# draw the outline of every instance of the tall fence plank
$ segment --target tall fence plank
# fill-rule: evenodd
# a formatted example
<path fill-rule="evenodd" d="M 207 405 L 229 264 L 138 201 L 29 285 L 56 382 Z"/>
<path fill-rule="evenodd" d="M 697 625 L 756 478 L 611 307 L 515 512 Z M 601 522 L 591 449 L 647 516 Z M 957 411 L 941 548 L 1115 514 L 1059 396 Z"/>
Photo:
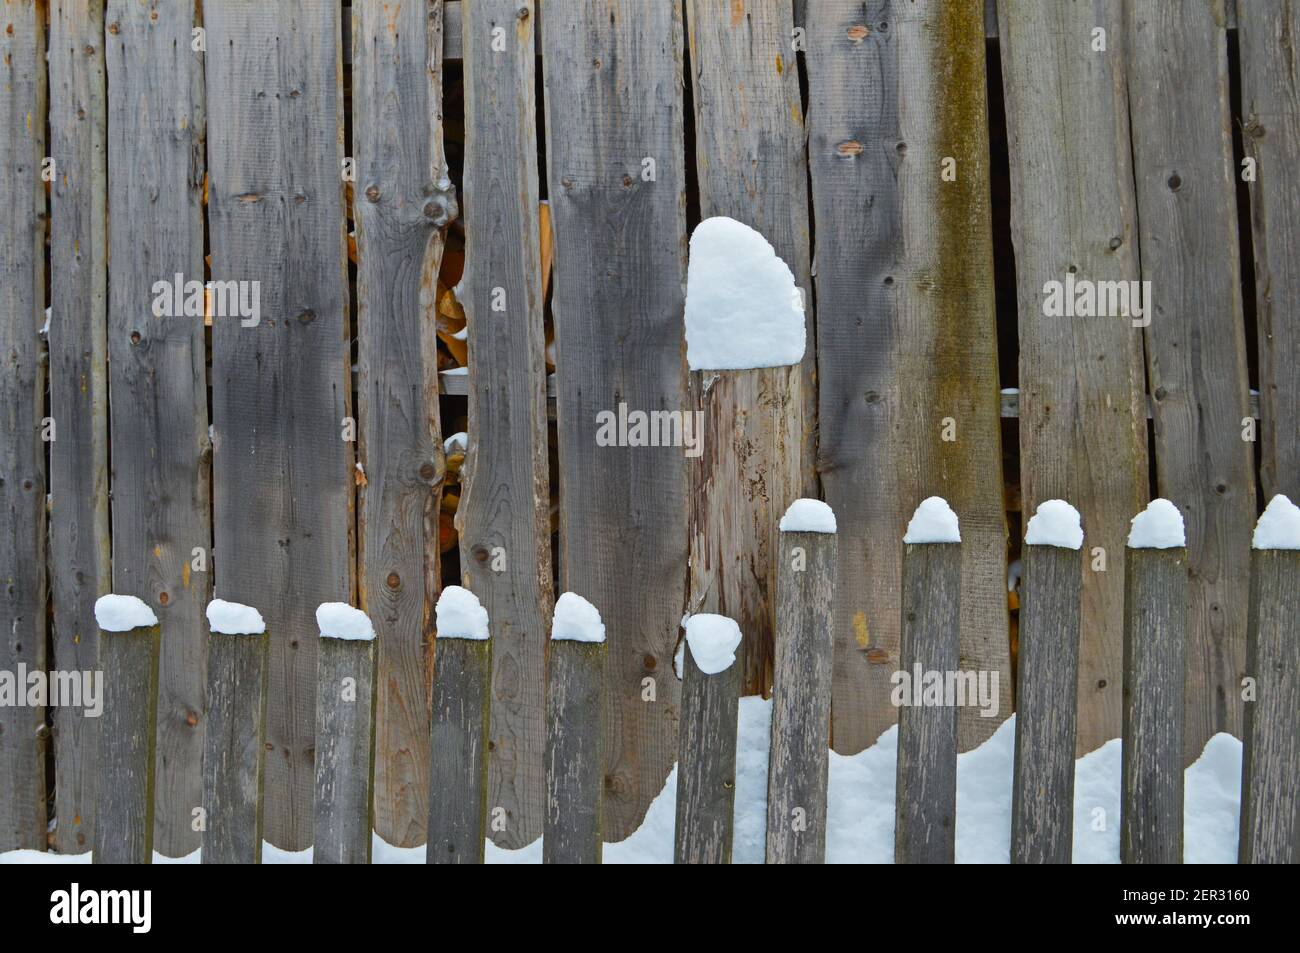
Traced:
<path fill-rule="evenodd" d="M 1141 330 L 1119 316 L 1047 316 L 1043 289 L 1048 282 L 1127 282 L 1139 278 L 1124 56 L 1093 50 L 1093 30 L 1101 27 L 1115 44 L 1123 34 L 1120 0 L 1091 4 L 1007 0 L 998 4 L 1012 183 L 1011 225 L 1018 287 L 1021 511 L 1030 515 L 1045 500 L 1065 498 L 1078 507 L 1088 528 L 1090 546 L 1105 549 L 1105 572 L 1081 567 L 1086 627 L 1079 634 L 1077 754 L 1087 753 L 1121 733 L 1123 563 L 1128 516 L 1147 503 L 1146 403 Z"/>
<path fill-rule="evenodd" d="M 428 710 L 432 615 L 439 588 L 438 514 L 444 468 L 439 417 L 434 299 L 447 225 L 455 215 L 455 203 L 442 146 L 442 2 L 386 4 L 376 0 L 358 0 L 353 6 L 353 157 L 356 163 L 354 214 L 356 224 L 359 377 L 360 457 L 368 481 L 358 490 L 359 602 L 376 624 L 380 638 L 375 793 L 375 830 L 390 843 L 407 848 L 422 841 L 429 811 Z"/>
<path fill-rule="evenodd" d="M 39 333 L 43 321 L 45 201 L 41 170 L 45 149 L 46 76 L 41 11 L 33 0 L 5 4 L 0 36 L 0 209 L 0 392 L 0 671 L 44 670 L 46 662 L 45 451 L 41 436 L 45 379 Z M 45 718 L 44 707 L 0 706 L 0 851 L 17 848 L 44 849 L 46 845 Z"/>
<path fill-rule="evenodd" d="M 563 0 L 546 4 L 543 67 L 546 84 L 548 179 L 556 248 L 553 299 L 557 336 L 557 407 L 560 459 L 564 461 L 560 518 L 563 587 L 583 592 L 600 605 L 610 639 L 606 692 L 605 837 L 622 840 L 638 827 L 652 799 L 660 792 L 675 759 L 680 688 L 670 669 L 685 600 L 687 544 L 684 455 L 681 447 L 598 446 L 597 413 L 688 409 L 682 342 L 685 242 L 682 24 L 679 5 L 622 0 Z M 646 678 L 652 680 L 654 701 L 642 701 Z"/>
<path fill-rule="evenodd" d="M 1225 24 L 1220 0 L 1132 0 L 1126 27 L 1134 169 L 1139 210 L 1142 274 L 1150 282 L 1154 304 L 1146 339 L 1154 422 L 1159 494 L 1178 502 L 1188 526 L 1191 609 L 1188 621 L 1185 762 L 1194 761 L 1215 731 L 1241 732 L 1242 704 L 1238 681 L 1244 673 L 1249 534 L 1256 511 L 1252 444 L 1245 438 L 1249 406 L 1234 189 L 1237 170 L 1232 151 Z"/>
<path fill-rule="evenodd" d="M 444 636 L 439 639 L 432 694 L 431 771 L 426 859 L 428 863 L 483 863 L 487 836 L 489 731 L 491 698 L 492 645 L 490 640 Z"/>
<path fill-rule="evenodd" d="M 546 710 L 546 791 L 543 863 L 601 863 L 604 836 L 604 780 L 605 776 L 604 723 L 607 642 L 552 641 L 548 660 Z"/>
<path fill-rule="evenodd" d="M 258 283 L 261 314 L 256 326 L 237 317 L 214 317 L 213 366 L 215 568 L 223 597 L 259 607 L 271 638 L 265 821 L 267 840 L 283 849 L 303 849 L 311 844 L 317 637 L 311 616 L 318 603 L 353 600 L 353 422 L 351 417 L 348 300 L 342 178 L 342 108 L 338 5 L 305 0 L 260 4 L 229 0 L 209 0 L 204 5 L 211 175 L 209 209 L 213 280 Z"/>
<path fill-rule="evenodd" d="M 317 752 L 315 760 L 313 864 L 369 864 L 372 858 L 373 778 L 375 750 L 376 640 L 321 636 L 318 654 L 319 683 L 316 701 Z"/>
<path fill-rule="evenodd" d="M 501 846 L 520 848 L 542 834 L 545 648 L 554 594 L 552 581 L 542 285 L 540 267 L 535 81 L 534 6 L 531 0 L 483 0 L 463 8 L 466 141 L 464 181 L 467 243 L 463 301 L 467 317 L 470 378 L 469 430 L 473 437 L 462 480 L 464 489 L 457 513 L 463 580 L 487 608 L 493 624 L 493 694 L 489 779 L 489 805 L 505 809 L 506 827 L 492 834 Z"/>

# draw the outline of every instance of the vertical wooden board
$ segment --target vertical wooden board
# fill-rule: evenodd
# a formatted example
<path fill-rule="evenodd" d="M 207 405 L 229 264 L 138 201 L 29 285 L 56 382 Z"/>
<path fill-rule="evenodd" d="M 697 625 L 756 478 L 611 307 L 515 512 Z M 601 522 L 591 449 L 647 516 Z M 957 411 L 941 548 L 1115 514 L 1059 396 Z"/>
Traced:
<path fill-rule="evenodd" d="M 213 319 L 213 386 L 216 567 L 221 597 L 259 607 L 271 636 L 265 810 L 266 838 L 277 847 L 298 850 L 311 845 L 317 637 L 312 613 L 323 601 L 353 601 L 353 460 L 345 222 L 343 204 L 339 5 L 311 0 L 267 4 L 241 0 L 207 0 L 207 96 L 211 105 L 209 214 L 213 281 L 258 282 L 261 320 L 248 328 L 236 317 Z"/>
<path fill-rule="evenodd" d="M 1105 549 L 1106 571 L 1092 571 L 1089 560 L 1081 563 L 1084 620 L 1079 649 L 1077 754 L 1087 753 L 1119 734 L 1121 725 L 1123 563 L 1129 515 L 1142 509 L 1147 500 L 1146 404 L 1141 330 L 1126 318 L 1047 316 L 1044 312 L 1044 285 L 1050 281 L 1125 282 L 1139 279 L 1124 62 L 1119 50 L 1093 51 L 1092 31 L 1100 26 L 1112 44 L 1123 34 L 1120 0 L 1102 0 L 1095 4 L 1007 0 L 998 5 L 1012 185 L 1011 226 L 1018 286 L 1021 485 L 1023 513 L 1032 514 L 1045 499 L 1068 499 L 1080 510 L 1091 546 Z"/>
<path fill-rule="evenodd" d="M 40 168 L 45 152 L 45 106 L 44 27 L 35 0 L 9 0 L 0 11 L 0 193 L 0 367 L 0 585 L 0 669 L 16 673 L 20 664 L 30 671 L 45 669 L 46 625 L 45 508 L 45 450 L 41 435 L 45 378 L 39 333 L 43 321 L 45 200 Z M 17 848 L 44 849 L 46 845 L 45 708 L 5 706 L 0 707 L 0 851 Z"/>
<path fill-rule="evenodd" d="M 375 804 L 376 832 L 394 845 L 410 848 L 425 839 L 429 795 L 429 687 L 433 609 L 439 589 L 438 512 L 444 468 L 439 417 L 434 298 L 447 224 L 456 212 L 443 151 L 441 122 L 442 2 L 394 4 L 361 0 L 353 5 L 353 157 L 356 163 L 357 323 L 359 362 L 360 459 L 367 480 L 358 491 L 359 603 L 372 619 L 379 637 Z"/>
<path fill-rule="evenodd" d="M 321 637 L 318 654 L 319 676 L 315 722 L 318 753 L 314 763 L 313 832 L 313 864 L 370 864 L 372 852 L 373 806 L 373 777 L 375 750 L 376 652 L 375 641 Z"/>
<path fill-rule="evenodd" d="M 1194 761 L 1215 731 L 1241 733 L 1242 709 L 1239 682 L 1244 673 L 1250 533 L 1256 513 L 1252 445 L 1242 437 L 1249 409 L 1235 198 L 1236 168 L 1231 144 L 1225 24 L 1222 0 L 1131 0 L 1125 34 L 1129 62 L 1129 97 L 1143 279 L 1150 280 L 1154 304 L 1146 337 L 1149 380 L 1153 402 L 1159 494 L 1178 503 L 1186 523 L 1192 588 L 1188 623 L 1185 761 Z"/>
<path fill-rule="evenodd" d="M 731 864 L 734 833 L 738 707 L 743 673 L 738 660 L 723 671 L 712 674 L 704 673 L 695 662 L 688 643 L 683 650 L 682 724 L 680 734 L 674 846 L 674 861 L 679 864 Z"/>
<path fill-rule="evenodd" d="M 729 216 L 754 228 L 768 238 L 805 293 L 807 348 L 801 365 L 692 375 L 692 389 L 705 408 L 705 452 L 693 472 L 691 548 L 691 609 L 735 617 L 744 633 L 743 692 L 767 694 L 772 678 L 777 522 L 786 505 L 798 496 L 817 494 L 812 455 L 815 435 L 815 339 L 810 278 L 807 167 L 797 64 L 791 46 L 792 8 L 779 0 L 742 0 L 728 5 L 688 0 L 687 11 L 701 217 Z"/>
<path fill-rule="evenodd" d="M 545 648 L 554 596 L 551 556 L 543 314 L 539 246 L 534 27 L 536 14 L 532 2 L 481 0 L 463 9 L 466 140 L 464 183 L 467 243 L 463 301 L 468 324 L 470 446 L 457 516 L 463 581 L 480 599 L 493 622 L 493 696 L 489 758 L 489 805 L 506 809 L 506 830 L 492 832 L 499 845 L 518 849 L 541 835 L 543 799 Z"/>
<path fill-rule="evenodd" d="M 1300 414 L 1300 278 L 1300 76 L 1295 67 L 1295 46 L 1300 35 L 1300 4 L 1278 0 L 1248 0 L 1237 5 L 1242 85 L 1243 140 L 1247 155 L 1256 161 L 1251 197 L 1260 378 L 1262 462 L 1261 477 L 1265 499 L 1281 493 L 1300 499 L 1300 439 L 1295 435 Z"/>
<path fill-rule="evenodd" d="M 441 638 L 437 648 L 437 665 L 432 686 L 431 767 L 426 863 L 484 863 L 487 834 L 488 794 L 488 755 L 491 697 L 491 643 L 489 639 Z"/>
<path fill-rule="evenodd" d="M 603 847 L 606 762 L 604 743 L 605 684 L 608 649 L 607 642 L 591 643 L 560 640 L 552 642 L 548 659 L 546 705 L 546 774 L 543 863 L 601 863 Z"/>
<path fill-rule="evenodd" d="M 612 0 L 551 0 L 545 7 L 544 45 L 550 198 L 556 240 L 552 302 L 557 332 L 557 415 L 562 472 L 560 526 L 564 588 L 578 591 L 600 606 L 610 641 L 607 673 L 605 837 L 621 841 L 638 827 L 651 800 L 659 793 L 675 759 L 680 688 L 670 669 L 685 601 L 687 542 L 685 463 L 682 447 L 597 446 L 597 414 L 605 410 L 687 410 L 682 318 L 686 255 L 682 83 L 682 26 L 679 5 Z M 646 678 L 653 679 L 654 701 L 642 700 Z"/>

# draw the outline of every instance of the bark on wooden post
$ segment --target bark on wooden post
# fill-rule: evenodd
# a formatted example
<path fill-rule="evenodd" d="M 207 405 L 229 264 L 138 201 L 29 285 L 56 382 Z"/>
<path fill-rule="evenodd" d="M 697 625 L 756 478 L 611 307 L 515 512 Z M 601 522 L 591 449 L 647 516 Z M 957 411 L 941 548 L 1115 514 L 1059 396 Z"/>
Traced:
<path fill-rule="evenodd" d="M 687 619 L 681 666 L 683 681 L 674 848 L 674 863 L 707 864 L 730 864 L 733 840 L 738 702 L 744 673 L 735 656 L 742 643 L 741 629 L 733 619 L 715 614 L 701 613 Z"/>
<path fill-rule="evenodd" d="M 955 852 L 957 709 L 950 698 L 927 698 L 923 686 L 956 674 L 959 667 L 962 555 L 957 517 L 942 498 L 932 497 L 922 502 L 913 516 L 904 539 L 900 671 L 895 673 L 893 699 L 899 707 L 895 849 L 896 863 L 953 863 Z"/>
<path fill-rule="evenodd" d="M 432 694 L 431 767 L 426 863 L 484 863 L 488 798 L 488 748 L 491 688 L 492 645 L 489 636 L 488 615 L 475 595 L 460 586 L 448 586 L 442 593 L 436 606 L 437 640 Z"/>
<path fill-rule="evenodd" d="M 1257 526 L 1253 541 L 1251 598 L 1248 628 L 1248 676 L 1254 679 L 1254 696 L 1246 702 L 1239 859 L 1241 863 L 1300 863 L 1300 792 L 1295 781 L 1300 775 L 1300 585 L 1300 512 L 1286 496 L 1274 496 Z"/>
<path fill-rule="evenodd" d="M 343 603 L 325 603 L 316 612 L 319 630 L 314 803 L 314 863 L 369 864 L 371 859 L 372 838 L 376 646 L 373 628 L 366 614 Z"/>
<path fill-rule="evenodd" d="M 799 500 L 789 508 L 780 523 L 780 548 L 777 566 L 775 660 L 769 766 L 766 853 L 766 863 L 823 863 L 825 850 L 834 632 L 834 610 L 838 549 L 835 518 L 829 506 L 816 500 Z"/>
<path fill-rule="evenodd" d="M 1072 854 L 1075 759 L 1078 716 L 1076 705 L 1083 574 L 1082 535 L 1079 512 L 1062 500 L 1048 500 L 1039 505 L 1027 528 L 1023 560 L 1014 774 L 1012 801 L 1011 856 L 1012 863 L 1070 863 Z"/>
<path fill-rule="evenodd" d="M 606 659 L 605 629 L 597 609 L 575 593 L 564 593 L 556 603 L 550 646 L 546 708 L 546 805 L 543 850 L 543 863 L 601 863 L 603 841 L 604 727 L 603 699 Z"/>
<path fill-rule="evenodd" d="M 152 863 L 154 835 L 154 800 L 157 700 L 161 627 L 152 609 L 134 596 L 103 595 L 95 604 L 95 614 L 100 630 L 99 668 L 102 673 L 103 710 L 99 726 L 99 782 L 97 786 L 93 864 Z"/>
<path fill-rule="evenodd" d="M 203 864 L 260 863 L 262 858 L 265 725 L 269 642 L 264 621 L 257 609 L 216 599 L 206 609 L 211 635 L 208 641 L 206 723 L 202 767 L 204 823 L 201 858 Z"/>
<path fill-rule="evenodd" d="M 1134 519 L 1126 553 L 1121 818 L 1121 862 L 1126 863 L 1182 863 L 1183 848 L 1183 798 L 1184 660 L 1189 592 L 1187 555 L 1182 516 L 1169 500 L 1156 499 Z"/>

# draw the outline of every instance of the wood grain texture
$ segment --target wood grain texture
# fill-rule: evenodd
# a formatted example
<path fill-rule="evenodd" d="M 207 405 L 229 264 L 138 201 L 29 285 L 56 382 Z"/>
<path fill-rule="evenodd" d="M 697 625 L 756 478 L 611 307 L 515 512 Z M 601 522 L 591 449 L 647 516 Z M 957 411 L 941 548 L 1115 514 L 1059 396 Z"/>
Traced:
<path fill-rule="evenodd" d="M 467 244 L 463 300 L 467 318 L 470 377 L 469 430 L 473 437 L 462 475 L 463 492 L 456 516 L 464 584 L 478 596 L 493 623 L 493 696 L 489 758 L 489 802 L 505 810 L 505 829 L 492 832 L 498 845 L 519 849 L 542 833 L 544 725 L 545 646 L 554 598 L 551 558 L 543 309 L 540 263 L 535 83 L 534 4 L 529 0 L 482 0 L 463 9 L 466 140 L 464 182 Z M 492 49 L 496 30 L 505 49 Z"/>
<path fill-rule="evenodd" d="M 203 761 L 203 805 L 205 813 L 201 860 L 205 864 L 261 863 L 263 839 L 263 806 L 269 637 L 264 633 L 257 635 L 212 634 L 208 642 L 206 716 Z"/>
<path fill-rule="evenodd" d="M 1106 550 L 1106 572 L 1097 572 L 1081 561 L 1084 626 L 1079 646 L 1077 754 L 1087 753 L 1119 734 L 1121 725 L 1123 562 L 1129 515 L 1147 503 L 1148 462 L 1142 331 L 1123 317 L 1051 317 L 1044 314 L 1044 286 L 1051 281 L 1127 282 L 1138 279 L 1136 216 L 1130 153 L 1124 56 L 1092 51 L 1092 30 L 1100 26 L 1115 44 L 1124 33 L 1120 0 L 1100 0 L 1094 3 L 1043 3 L 1032 0 L 1007 0 L 998 4 L 1003 85 L 1006 103 L 1011 179 L 1011 227 L 1018 289 L 1021 488 L 1023 512 L 1032 514 L 1045 499 L 1068 499 L 1079 509 L 1092 546 Z"/>
<path fill-rule="evenodd" d="M 546 708 L 546 788 L 543 862 L 549 864 L 600 864 L 604 840 L 605 716 L 606 642 L 590 643 L 561 640 L 551 642 L 548 660 Z"/>
<path fill-rule="evenodd" d="M 1183 858 L 1183 805 L 1184 667 L 1188 649 L 1189 609 L 1188 552 L 1181 549 L 1129 549 L 1125 570 L 1126 592 L 1125 617 L 1120 854 L 1122 863 L 1181 863 Z"/>
<path fill-rule="evenodd" d="M 676 757 L 680 688 L 670 669 L 686 599 L 687 519 L 685 459 L 682 448 L 596 446 L 597 414 L 605 410 L 688 410 L 682 322 L 686 255 L 682 25 L 679 5 L 615 0 L 548 0 L 542 67 L 546 83 L 548 179 L 556 248 L 552 303 L 556 323 L 558 440 L 562 462 L 560 541 L 563 585 L 598 604 L 610 638 L 606 704 L 606 837 L 621 841 L 639 826 L 652 799 L 660 792 Z M 643 679 L 654 679 L 654 701 L 642 701 Z M 643 179 L 644 159 L 654 160 L 653 181 Z"/>
<path fill-rule="evenodd" d="M 1143 278 L 1151 280 L 1154 305 L 1146 337 L 1149 385 L 1154 402 L 1155 444 L 1159 495 L 1178 503 L 1187 527 L 1191 601 L 1188 619 L 1185 764 L 1198 757 L 1209 738 L 1219 730 L 1241 735 L 1243 710 L 1238 684 L 1244 673 L 1250 530 L 1256 515 L 1252 444 L 1242 437 L 1249 411 L 1235 195 L 1236 169 L 1231 142 L 1226 40 L 1222 0 L 1134 0 L 1127 5 L 1126 50 L 1129 60 L 1129 102 Z"/>
<path fill-rule="evenodd" d="M 375 751 L 376 661 L 376 640 L 355 640 L 321 637 L 318 652 L 319 683 L 316 698 L 316 755 L 315 760 L 313 864 L 369 864 L 371 860 L 373 816 L 373 775 Z"/>
<path fill-rule="evenodd" d="M 317 634 L 312 614 L 323 601 L 354 601 L 353 446 L 346 431 L 351 414 L 348 296 L 341 159 L 343 155 L 338 5 L 307 0 L 263 4 L 241 0 L 208 0 L 203 7 L 207 33 L 206 78 L 211 109 L 209 215 L 213 280 L 259 282 L 261 316 L 255 327 L 233 318 L 216 318 L 213 329 L 214 476 L 217 580 L 223 598 L 259 607 L 271 635 L 265 823 L 267 841 L 284 849 L 303 849 L 311 844 Z"/>
<path fill-rule="evenodd" d="M 487 639 L 442 638 L 437 643 L 437 662 L 432 689 L 431 771 L 426 859 L 428 863 L 484 863 L 487 836 L 489 727 L 491 700 L 492 642 Z"/>
<path fill-rule="evenodd" d="M 1300 78 L 1295 59 L 1295 45 L 1300 34 L 1300 5 L 1290 0 L 1249 0 L 1235 5 L 1238 16 L 1238 39 L 1240 52 L 1243 143 L 1247 154 L 1256 161 L 1255 178 L 1250 186 L 1261 397 L 1260 434 L 1262 452 L 1260 474 L 1265 499 L 1281 493 L 1300 499 L 1300 442 L 1296 435 L 1296 421 L 1300 419 L 1300 286 Z"/>
<path fill-rule="evenodd" d="M 367 481 L 358 491 L 358 602 L 374 622 L 379 639 L 375 821 L 377 833 L 395 846 L 410 847 L 423 841 L 429 808 L 428 689 L 431 679 L 433 610 L 440 587 L 438 518 L 444 469 L 439 414 L 434 299 L 447 225 L 457 212 L 442 143 L 442 0 L 393 5 L 374 0 L 353 3 L 353 157 L 356 163 L 357 319 L 359 366 L 360 459 Z"/>
<path fill-rule="evenodd" d="M 44 63 L 44 29 L 40 10 L 32 0 L 6 3 L 0 13 L 0 147 L 0 270 L 0 582 L 0 670 L 17 673 L 20 665 L 33 672 L 46 666 L 45 448 L 41 436 L 45 379 L 39 331 L 44 319 L 44 261 L 45 199 L 40 166 L 45 153 L 46 73 Z M 0 849 L 45 849 L 47 827 L 44 707 L 0 706 Z"/>
<path fill-rule="evenodd" d="M 896 863 L 953 863 L 955 848 L 957 728 L 958 708 L 945 702 L 937 705 L 904 704 L 899 710 L 895 843 Z M 904 545 L 900 668 L 912 681 L 913 702 L 921 692 L 914 677 L 917 665 L 923 673 L 938 672 L 941 677 L 960 668 L 959 641 L 961 614 L 962 543 Z"/>
<path fill-rule="evenodd" d="M 1239 859 L 1242 863 L 1300 863 L 1300 797 L 1295 780 L 1300 776 L 1300 636 L 1296 621 L 1300 616 L 1300 551 L 1265 550 L 1252 552 L 1251 598 L 1248 631 L 1247 674 L 1255 679 L 1255 700 L 1246 704 L 1245 719 Z"/>
<path fill-rule="evenodd" d="M 1076 706 L 1083 598 L 1083 553 L 1077 550 L 1044 545 L 1026 545 L 1023 551 L 1018 663 L 1017 708 L 1011 830 L 1011 863 L 1070 863 L 1072 858 L 1075 761 L 1078 714 Z"/>
<path fill-rule="evenodd" d="M 766 863 L 823 863 L 827 823 L 827 800 L 838 541 L 836 533 L 780 532 L 777 584 L 777 628 L 768 778 Z"/>
<path fill-rule="evenodd" d="M 161 626 L 155 625 L 122 632 L 100 632 L 98 666 L 102 672 L 103 708 L 99 721 L 98 782 L 96 788 L 95 823 L 92 844 L 94 864 L 152 864 L 155 839 L 157 718 L 159 703 Z"/>
<path fill-rule="evenodd" d="M 739 659 L 722 672 L 707 675 L 696 666 L 688 642 L 683 651 L 683 675 L 674 844 L 674 862 L 680 864 L 731 864 L 734 835 L 734 814 L 738 709 L 743 677 Z"/>

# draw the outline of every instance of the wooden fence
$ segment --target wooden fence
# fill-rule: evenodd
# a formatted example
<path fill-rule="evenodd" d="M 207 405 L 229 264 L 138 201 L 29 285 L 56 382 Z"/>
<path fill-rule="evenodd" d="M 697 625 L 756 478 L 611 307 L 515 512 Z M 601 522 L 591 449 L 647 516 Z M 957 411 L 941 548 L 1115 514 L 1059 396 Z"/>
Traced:
<path fill-rule="evenodd" d="M 1090 533 L 1081 580 L 1075 754 L 1123 732 L 1125 521 L 1155 494 L 1177 500 L 1188 526 L 1184 765 L 1216 730 L 1246 735 L 1250 523 L 1264 498 L 1300 494 L 1299 120 L 1292 53 L 1300 12 L 1284 0 L 664 0 L 417 0 L 204 0 L 2 0 L 0 29 L 0 670 L 91 670 L 100 656 L 93 601 L 110 590 L 140 595 L 160 617 L 154 848 L 174 857 L 198 847 L 208 672 L 203 608 L 214 595 L 260 607 L 268 623 L 264 834 L 278 848 L 301 849 L 313 842 L 318 648 L 311 608 L 332 600 L 362 606 L 376 625 L 375 830 L 395 845 L 421 844 L 428 828 L 434 604 L 442 584 L 461 581 L 480 595 L 494 622 L 486 787 L 496 843 L 517 848 L 546 827 L 546 639 L 557 585 L 599 604 L 610 635 L 603 687 L 603 837 L 620 841 L 638 827 L 678 756 L 683 687 L 669 674 L 683 611 L 721 611 L 743 622 L 742 692 L 769 692 L 780 673 L 777 515 L 794 496 L 822 496 L 839 517 L 830 740 L 842 754 L 863 750 L 897 719 L 888 688 L 903 656 L 904 551 L 893 544 L 920 499 L 943 494 L 963 516 L 957 652 L 964 667 L 1000 672 L 1000 711 L 1011 712 L 1018 642 L 1004 584 L 1026 514 L 1049 498 L 1072 499 Z M 681 359 L 687 235 L 702 216 L 738 217 L 768 236 L 806 294 L 809 350 L 799 367 L 703 378 Z M 95 843 L 98 723 L 66 708 L 0 707 L 0 846 L 82 852 Z M 596 446 L 595 415 L 623 406 L 645 410 L 703 409 L 736 440 L 709 442 L 700 462 L 675 447 Z M 1144 313 L 1133 321 L 1044 314 L 1046 284 L 1150 280 Z M 962 708 L 954 731 L 958 751 L 987 739 L 998 723 Z M 442 438 L 464 416 L 470 453 L 456 471 Z M 257 288 L 257 315 L 220 308 L 243 288 Z"/>

